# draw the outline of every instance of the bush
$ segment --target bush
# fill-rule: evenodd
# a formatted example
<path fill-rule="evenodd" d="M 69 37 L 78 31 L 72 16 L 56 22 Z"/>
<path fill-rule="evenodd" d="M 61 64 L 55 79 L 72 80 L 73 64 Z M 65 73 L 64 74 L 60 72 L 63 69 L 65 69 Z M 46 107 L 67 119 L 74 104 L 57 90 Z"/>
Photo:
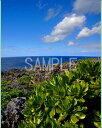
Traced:
<path fill-rule="evenodd" d="M 31 76 L 23 76 L 18 79 L 18 84 L 25 85 L 27 85 L 28 83 L 28 86 L 31 80 Z"/>
<path fill-rule="evenodd" d="M 84 59 L 86 60 L 82 60 L 78 63 L 77 67 L 77 71 L 82 75 L 80 76 L 84 75 L 87 76 L 87 75 L 92 77 L 99 78 L 101 73 L 101 68 L 100 61 L 96 61 L 93 59 Z"/>
<path fill-rule="evenodd" d="M 9 85 L 13 84 L 12 83 L 11 81 L 3 80 L 2 79 L 1 84 L 2 86 Z"/>
<path fill-rule="evenodd" d="M 1 103 L 2 101 L 1 107 L 2 109 L 6 108 L 6 107 L 8 103 L 11 99 L 12 98 L 14 98 L 18 96 L 22 96 L 25 94 L 21 92 L 23 91 L 21 91 L 17 89 L 10 89 L 6 87 L 2 86 L 1 91 L 1 101 L 2 99 Z"/>
<path fill-rule="evenodd" d="M 45 85 L 38 87 L 34 87 L 33 94 L 34 95 L 31 94 L 26 104 L 26 108 L 23 111 L 24 117 L 25 115 L 25 120 L 23 121 L 19 124 L 19 128 L 70 128 L 100 128 L 100 77 L 100 63 L 98 62 L 94 62 L 91 60 L 84 60 L 86 61 L 81 61 L 77 66 L 77 71 L 66 71 L 64 75 L 59 75 L 55 76 L 52 80 L 47 81 Z"/>

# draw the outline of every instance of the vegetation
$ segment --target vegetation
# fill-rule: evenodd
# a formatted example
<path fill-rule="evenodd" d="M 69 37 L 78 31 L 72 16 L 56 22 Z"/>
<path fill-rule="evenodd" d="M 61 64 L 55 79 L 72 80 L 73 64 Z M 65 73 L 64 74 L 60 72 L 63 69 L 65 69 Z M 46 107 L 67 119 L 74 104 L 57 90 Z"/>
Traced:
<path fill-rule="evenodd" d="M 30 95 L 29 99 L 26 104 L 27 105 L 23 112 L 25 118 L 26 119 L 19 124 L 19 128 L 70 128 L 89 128 L 87 127 L 94 128 L 100 128 L 100 63 L 98 62 L 93 62 L 90 60 L 82 60 L 77 66 L 77 70 L 75 71 L 68 71 L 63 75 L 59 75 L 55 76 L 52 80 L 47 81 L 45 85 L 39 87 L 35 87 L 33 90 L 33 94 Z"/>
<path fill-rule="evenodd" d="M 22 96 L 25 94 L 21 92 L 23 91 L 21 91 L 17 89 L 10 89 L 6 87 L 5 88 L 2 84 L 1 95 L 1 100 L 2 104 L 1 105 L 2 109 L 5 109 L 8 103 L 11 99 L 12 98 L 14 98 L 18 96 Z"/>
<path fill-rule="evenodd" d="M 25 119 L 20 122 L 18 127 L 21 128 L 100 128 L 100 110 L 101 104 L 100 106 L 101 100 L 100 91 L 101 85 L 100 80 L 101 82 L 100 73 L 101 69 L 100 68 L 100 62 L 96 61 L 92 61 L 92 59 L 87 59 L 79 62 L 77 66 L 75 71 L 67 71 L 62 75 L 58 75 L 54 76 L 51 80 L 45 81 L 41 83 L 37 83 L 35 87 L 34 85 L 32 89 L 29 94 L 30 95 L 26 94 L 25 96 L 27 97 L 26 108 L 23 110 L 22 115 L 23 113 Z M 4 107 L 13 95 L 13 94 L 23 96 L 24 94 L 16 90 L 15 92 L 14 90 L 10 91 L 9 89 L 3 87 L 2 92 L 3 90 L 2 97 L 2 103 L 3 107 Z M 18 81 L 19 85 L 20 84 L 28 85 L 31 81 L 31 77 L 27 76 L 28 77 L 22 76 Z"/>
<path fill-rule="evenodd" d="M 27 85 L 28 83 L 28 86 L 31 80 L 31 77 L 29 76 L 23 76 L 18 79 L 18 83 L 22 85 Z"/>
<path fill-rule="evenodd" d="M 9 85 L 11 85 L 12 82 L 11 81 L 3 80 L 2 79 L 1 84 L 2 86 Z"/>

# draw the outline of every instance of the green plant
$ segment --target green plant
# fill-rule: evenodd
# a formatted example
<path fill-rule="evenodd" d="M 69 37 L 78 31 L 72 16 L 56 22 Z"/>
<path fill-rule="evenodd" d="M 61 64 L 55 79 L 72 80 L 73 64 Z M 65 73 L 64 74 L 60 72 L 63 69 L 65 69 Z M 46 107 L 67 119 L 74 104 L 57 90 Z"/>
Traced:
<path fill-rule="evenodd" d="M 77 71 L 82 75 L 88 76 L 86 75 L 97 78 L 100 77 L 101 69 L 100 61 L 94 61 L 94 59 L 86 59 L 79 61 L 79 62 L 76 68 L 77 68 Z"/>
<path fill-rule="evenodd" d="M 18 84 L 25 85 L 29 85 L 29 84 L 31 80 L 31 76 L 23 76 L 18 79 Z"/>
<path fill-rule="evenodd" d="M 18 96 L 24 96 L 24 93 L 21 91 L 17 89 L 11 89 L 7 87 L 1 86 L 1 98 L 2 102 L 1 100 L 2 104 L 1 103 L 2 106 L 1 107 L 2 109 L 6 108 L 6 107 L 8 103 L 11 99 L 12 98 L 14 98 Z"/>
<path fill-rule="evenodd" d="M 31 91 L 29 93 L 25 94 L 21 91 L 17 89 L 11 89 L 3 85 L 9 85 L 13 82 L 9 81 L 2 81 L 2 109 L 4 109 L 9 101 L 13 98 L 19 96 L 26 96 L 27 100 L 26 104 L 26 108 L 23 111 L 24 118 L 25 119 L 20 122 L 18 127 L 21 128 L 100 128 L 100 117 L 101 107 L 100 109 L 101 98 L 100 93 L 101 95 L 101 86 L 100 80 L 101 82 L 100 73 L 100 62 L 96 61 L 93 61 L 93 59 L 88 59 L 84 60 L 81 60 L 76 67 L 76 71 L 67 71 L 62 75 L 56 75 L 51 78 L 51 80 L 40 82 L 30 82 L 34 79 L 30 76 L 23 76 L 19 78 L 18 79 L 18 83 L 21 85 L 25 86 L 32 85 L 31 87 Z"/>
<path fill-rule="evenodd" d="M 71 72 L 73 71 L 66 71 L 64 75 L 60 75 L 54 76 L 52 80 L 46 81 L 43 86 L 34 87 L 33 92 L 30 96 L 26 104 L 26 108 L 23 111 L 24 117 L 25 115 L 25 120 L 24 120 L 19 124 L 19 128 L 70 128 L 83 128 L 87 127 L 94 128 L 100 128 L 100 63 L 96 62 L 92 62 L 92 60 L 87 60 L 80 62 L 77 66 L 77 71 Z M 84 65 L 86 65 L 86 69 L 82 69 Z M 94 68 L 96 70 L 92 71 Z M 90 66 L 91 67 L 91 71 L 90 68 Z"/>
<path fill-rule="evenodd" d="M 3 80 L 2 79 L 1 84 L 2 86 L 9 85 L 13 84 L 12 83 L 11 81 Z"/>

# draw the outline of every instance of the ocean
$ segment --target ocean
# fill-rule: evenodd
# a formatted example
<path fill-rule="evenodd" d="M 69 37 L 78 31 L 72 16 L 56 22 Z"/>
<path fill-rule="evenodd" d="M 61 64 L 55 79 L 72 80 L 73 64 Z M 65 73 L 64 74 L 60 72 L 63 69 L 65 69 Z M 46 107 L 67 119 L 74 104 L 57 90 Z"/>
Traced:
<path fill-rule="evenodd" d="M 30 56 L 28 57 L 2 57 L 1 60 L 1 71 L 7 71 L 13 69 L 22 69 L 26 67 L 28 68 L 35 65 L 44 65 L 57 64 L 55 63 L 59 64 L 60 63 L 72 61 L 79 60 L 87 58 L 99 58 L 97 57 L 91 57 L 87 56 L 89 57 L 83 56 L 32 56 L 34 57 Z"/>

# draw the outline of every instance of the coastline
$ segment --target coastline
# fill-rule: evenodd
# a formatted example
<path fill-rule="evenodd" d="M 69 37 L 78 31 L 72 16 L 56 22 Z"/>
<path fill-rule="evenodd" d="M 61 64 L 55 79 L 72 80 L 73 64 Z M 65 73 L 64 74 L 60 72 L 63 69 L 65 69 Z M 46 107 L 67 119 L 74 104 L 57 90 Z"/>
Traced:
<path fill-rule="evenodd" d="M 69 66 L 70 66 L 69 62 L 63 63 L 63 70 L 61 69 L 59 64 L 57 65 L 53 65 L 53 70 L 38 70 L 41 68 L 38 66 L 37 65 L 36 70 L 32 70 L 28 71 L 24 69 L 12 69 L 8 71 L 4 72 L 1 73 L 2 78 L 2 124 L 3 126 L 8 125 L 7 121 L 11 120 L 15 122 L 15 126 L 23 120 L 25 121 L 26 120 L 22 119 L 22 111 L 28 109 L 30 112 L 30 108 L 26 108 L 27 106 L 27 102 L 28 104 L 30 99 L 31 100 L 30 103 L 33 103 L 32 98 L 33 97 L 37 97 L 37 93 L 42 99 L 42 92 L 44 97 L 49 97 L 47 96 L 53 97 L 53 101 L 56 96 L 59 96 L 59 100 L 62 96 L 62 101 L 64 100 L 65 94 L 62 89 L 66 90 L 66 87 L 64 86 L 70 86 L 68 87 L 70 90 L 71 86 L 78 88 L 77 92 L 72 92 L 70 100 L 72 100 L 74 95 L 76 95 L 80 89 L 78 87 L 82 83 L 81 88 L 85 89 L 86 92 L 88 90 L 87 83 L 88 85 L 87 80 L 89 80 L 89 84 L 92 79 L 93 79 L 95 83 L 93 83 L 98 85 L 98 93 L 100 92 L 100 86 L 98 82 L 97 84 L 99 78 L 100 72 L 100 66 L 99 68 L 100 59 L 87 59 L 86 60 L 82 59 L 84 60 L 74 61 L 74 66 L 72 65 L 71 69 L 76 69 L 76 65 L 80 63 L 86 64 L 86 66 L 88 66 L 88 69 L 83 67 L 83 66 L 78 65 L 81 70 L 81 72 L 76 70 L 69 70 Z M 56 91 L 57 91 L 58 94 L 54 96 L 51 90 Z M 33 101 L 36 102 L 35 106 L 39 101 L 37 99 Z M 94 74 L 94 70 L 92 70 L 96 67 L 97 70 L 96 70 Z M 92 93 L 92 97 L 95 97 L 94 93 Z M 83 91 L 83 98 L 85 94 L 86 95 L 85 91 L 84 93 Z M 93 74 L 95 76 L 96 82 L 94 79 Z M 94 64 L 98 63 L 98 67 Z M 89 76 L 87 73 L 88 72 L 91 73 Z M 58 87 L 60 84 L 60 89 L 59 91 Z M 48 95 L 51 93 L 52 96 Z M 90 63 L 91 65 L 91 67 L 89 67 Z M 77 83 L 75 86 L 74 84 L 77 82 Z M 97 104 L 98 104 L 101 102 L 99 101 Z M 16 110 L 17 108 L 19 111 L 19 112 Z M 87 72 L 84 72 L 85 69 Z M 86 83 L 83 83 L 84 80 Z M 18 107 L 18 103 L 19 105 L 19 110 Z M 11 125 L 13 125 L 12 123 L 11 121 Z M 49 102 L 49 98 L 48 101 L 46 102 Z M 88 60 L 90 61 L 88 62 L 87 60 Z M 94 66 L 94 67 L 92 66 L 93 64 Z M 97 98 L 100 99 L 100 97 Z M 52 104 L 51 107 L 53 107 Z M 67 81 L 68 83 L 65 82 Z M 59 93 L 61 90 L 60 94 Z M 97 94 L 98 95 L 99 97 L 99 94 Z M 19 116 L 19 121 L 18 119 Z M 73 85 L 72 83 L 73 81 Z M 37 91 L 38 89 L 38 93 Z M 43 92 L 44 90 L 44 94 Z"/>
<path fill-rule="evenodd" d="M 26 63 L 25 60 L 28 58 L 26 57 L 19 57 L 21 58 L 17 57 L 17 58 L 15 57 L 11 58 L 13 57 L 9 58 L 11 57 L 7 58 L 2 58 L 1 63 L 1 67 L 2 67 L 1 71 L 8 71 L 12 69 L 24 69 L 26 67 L 28 68 L 32 66 L 30 65 L 34 66 L 38 64 L 36 63 L 39 63 L 39 66 L 44 65 L 48 66 L 49 65 L 55 64 L 57 62 L 59 64 L 67 62 L 70 62 L 72 58 L 73 59 L 76 59 L 77 61 L 82 59 L 91 58 L 91 57 L 87 57 L 83 56 L 79 57 L 80 56 L 65 56 L 67 57 L 63 56 L 62 57 L 58 56 L 49 56 L 45 57 L 45 58 L 41 56 L 38 57 L 34 56 L 36 57 L 32 56 L 34 57 L 29 57 L 29 58 Z M 51 61 L 49 64 L 49 59 L 51 59 Z M 94 58 L 95 58 L 97 57 L 92 57 Z M 98 56 L 97 58 L 99 58 Z"/>

